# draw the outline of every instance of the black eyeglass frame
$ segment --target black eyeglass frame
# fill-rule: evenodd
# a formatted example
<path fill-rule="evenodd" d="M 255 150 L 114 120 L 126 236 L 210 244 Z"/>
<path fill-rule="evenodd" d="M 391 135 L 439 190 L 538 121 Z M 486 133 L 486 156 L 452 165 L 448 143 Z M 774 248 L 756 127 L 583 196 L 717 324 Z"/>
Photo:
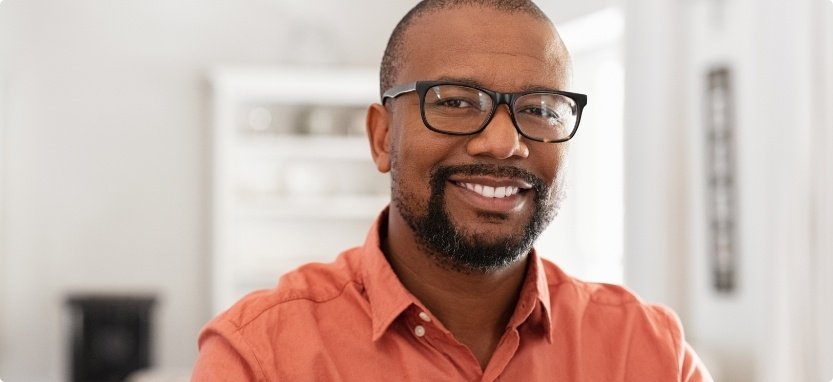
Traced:
<path fill-rule="evenodd" d="M 515 128 L 521 136 L 531 140 L 547 143 L 558 143 L 570 140 L 577 132 L 583 110 L 587 103 L 587 95 L 578 93 L 554 90 L 535 90 L 511 93 L 503 93 L 464 83 L 449 81 L 418 81 L 392 87 L 383 93 L 382 98 L 383 106 L 388 99 L 393 99 L 410 92 L 416 92 L 419 98 L 420 112 L 423 122 L 427 128 L 437 133 L 461 136 L 478 134 L 484 130 L 492 120 L 499 105 L 506 104 L 512 121 Z M 424 103 L 427 90 L 437 85 L 449 85 L 460 86 L 475 89 L 489 95 L 493 102 L 491 111 L 481 126 L 474 131 L 465 133 L 444 131 L 435 128 L 426 120 Z M 530 94 L 557 94 L 572 99 L 575 103 L 577 108 L 575 125 L 569 135 L 565 138 L 550 140 L 529 136 L 519 127 L 513 110 L 515 101 L 519 98 Z"/>

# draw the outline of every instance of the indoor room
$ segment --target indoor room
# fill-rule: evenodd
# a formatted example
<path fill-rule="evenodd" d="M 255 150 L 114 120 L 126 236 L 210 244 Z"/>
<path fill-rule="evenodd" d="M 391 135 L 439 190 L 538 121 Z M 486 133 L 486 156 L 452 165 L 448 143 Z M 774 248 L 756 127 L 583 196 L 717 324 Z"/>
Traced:
<path fill-rule="evenodd" d="M 417 0 L 288 1 L 284 0 L 210 1 L 0 0 L 0 382 L 103 381 L 161 382 L 189 380 L 199 353 L 197 339 L 203 326 L 252 291 L 274 288 L 282 275 L 310 262 L 329 263 L 348 248 L 360 246 L 391 199 L 391 176 L 374 161 L 368 135 L 369 105 L 380 103 L 380 63 L 393 28 Z M 647 302 L 665 305 L 677 314 L 689 343 L 717 382 L 831 381 L 833 375 L 833 132 L 833 0 L 537 0 L 536 5 L 553 21 L 573 63 L 569 91 L 588 95 L 564 167 L 564 197 L 557 215 L 535 241 L 536 253 L 576 279 L 623 286 Z"/>

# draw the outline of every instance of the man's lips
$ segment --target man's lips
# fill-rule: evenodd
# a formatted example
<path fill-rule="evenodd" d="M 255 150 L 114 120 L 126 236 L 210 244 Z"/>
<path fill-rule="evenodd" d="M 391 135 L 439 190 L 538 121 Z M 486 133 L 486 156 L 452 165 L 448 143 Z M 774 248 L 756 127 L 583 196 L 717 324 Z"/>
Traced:
<path fill-rule="evenodd" d="M 484 197 L 491 198 L 499 198 L 510 197 L 532 188 L 530 184 L 523 180 L 512 178 L 478 177 L 453 176 L 448 180 L 459 186 L 467 189 Z"/>
<path fill-rule="evenodd" d="M 516 167 L 479 164 L 470 165 L 442 166 L 435 169 L 431 176 L 431 183 L 432 195 L 438 196 L 439 192 L 446 191 L 447 207 L 462 212 L 466 210 L 476 211 L 481 217 L 483 212 L 490 214 L 499 214 L 507 217 L 511 214 L 520 212 L 531 202 L 537 198 L 545 188 L 542 181 L 527 171 Z"/>

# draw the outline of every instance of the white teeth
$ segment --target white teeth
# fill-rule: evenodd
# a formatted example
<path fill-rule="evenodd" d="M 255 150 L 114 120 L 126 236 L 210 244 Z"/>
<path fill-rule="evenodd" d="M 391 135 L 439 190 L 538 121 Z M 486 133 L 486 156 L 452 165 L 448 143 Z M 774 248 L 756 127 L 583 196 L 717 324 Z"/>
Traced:
<path fill-rule="evenodd" d="M 469 190 L 479 194 L 485 197 L 502 198 L 512 196 L 519 192 L 519 187 L 505 186 L 499 187 L 483 186 L 485 185 L 466 183 L 458 183 L 462 186 Z"/>
<path fill-rule="evenodd" d="M 488 197 L 495 197 L 495 188 L 490 186 L 484 186 L 483 189 L 482 195 Z"/>

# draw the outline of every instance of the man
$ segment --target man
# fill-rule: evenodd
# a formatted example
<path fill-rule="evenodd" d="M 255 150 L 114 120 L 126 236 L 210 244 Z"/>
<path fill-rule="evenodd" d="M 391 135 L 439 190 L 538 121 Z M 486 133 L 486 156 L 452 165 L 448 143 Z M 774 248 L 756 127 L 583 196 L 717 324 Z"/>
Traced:
<path fill-rule="evenodd" d="M 381 64 L 382 102 L 369 107 L 367 125 L 372 155 L 378 170 L 392 174 L 392 202 L 371 230 L 363 247 L 347 250 L 332 264 L 308 265 L 284 276 L 275 289 L 253 293 L 207 325 L 200 337 L 200 356 L 192 376 L 195 381 L 353 380 L 486 381 L 703 381 L 712 379 L 684 339 L 678 319 L 668 309 L 643 303 L 622 287 L 580 282 L 536 255 L 531 244 L 555 216 L 562 198 L 567 141 L 576 133 L 586 96 L 569 92 L 570 57 L 549 19 L 532 2 L 517 0 L 427 0 L 418 4 L 395 28 Z"/>

